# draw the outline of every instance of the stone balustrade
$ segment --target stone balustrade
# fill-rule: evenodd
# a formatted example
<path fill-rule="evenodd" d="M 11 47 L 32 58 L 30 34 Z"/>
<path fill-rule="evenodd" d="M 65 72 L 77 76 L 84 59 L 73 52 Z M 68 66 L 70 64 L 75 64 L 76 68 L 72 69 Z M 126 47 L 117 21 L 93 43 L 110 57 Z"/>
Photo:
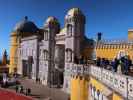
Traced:
<path fill-rule="evenodd" d="M 93 65 L 87 65 L 89 66 L 83 65 L 78 65 L 74 64 L 72 68 L 71 66 L 71 71 L 68 71 L 72 74 L 70 75 L 79 75 L 81 76 L 86 75 L 90 75 L 94 77 L 102 83 L 104 84 L 115 91 L 122 95 L 125 99 L 129 100 L 133 100 L 133 77 L 128 76 L 124 75 L 121 75 L 117 73 L 111 71 L 98 67 L 97 67 Z"/>

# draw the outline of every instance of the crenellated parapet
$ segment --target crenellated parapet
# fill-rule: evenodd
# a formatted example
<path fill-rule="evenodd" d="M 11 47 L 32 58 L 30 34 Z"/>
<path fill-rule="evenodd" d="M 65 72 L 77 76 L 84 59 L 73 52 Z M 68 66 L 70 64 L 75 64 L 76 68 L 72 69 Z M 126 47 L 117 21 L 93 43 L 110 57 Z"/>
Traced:
<path fill-rule="evenodd" d="M 95 48 L 98 49 L 132 49 L 133 47 L 133 41 L 119 40 L 104 40 L 97 42 Z"/>
<path fill-rule="evenodd" d="M 132 61 L 133 59 L 133 52 L 132 54 L 133 46 L 133 41 L 125 40 L 101 40 L 97 42 L 96 41 L 94 49 L 96 54 L 95 54 L 97 59 L 97 57 L 103 58 L 107 58 L 108 60 L 112 60 L 116 58 L 118 58 L 119 55 L 122 55 L 120 54 L 122 51 L 122 54 L 127 55 L 129 56 Z"/>

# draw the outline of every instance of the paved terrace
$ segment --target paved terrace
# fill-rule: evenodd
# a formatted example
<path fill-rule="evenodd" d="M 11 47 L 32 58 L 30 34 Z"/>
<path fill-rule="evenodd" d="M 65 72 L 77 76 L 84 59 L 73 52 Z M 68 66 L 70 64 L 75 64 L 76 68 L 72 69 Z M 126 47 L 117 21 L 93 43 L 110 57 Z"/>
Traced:
<path fill-rule="evenodd" d="M 24 87 L 25 88 L 31 88 L 31 97 L 32 97 L 36 100 L 50 100 L 47 98 L 51 98 L 53 100 L 68 100 L 69 95 L 65 93 L 60 89 L 52 88 L 50 88 L 41 84 L 37 83 L 33 80 L 29 79 L 23 79 L 22 78 L 21 83 Z"/>
<path fill-rule="evenodd" d="M 32 99 L 29 100 L 70 100 L 68 99 L 69 97 L 69 95 L 68 94 L 63 92 L 61 89 L 51 88 L 50 88 L 46 86 L 35 82 L 35 80 L 29 79 L 21 79 L 20 81 L 22 86 L 24 87 L 24 93 L 26 88 L 30 88 L 31 90 L 31 94 L 29 95 Z M 9 89 L 6 90 L 13 92 L 14 94 L 15 92 L 16 94 L 14 85 L 13 87 L 12 85 L 10 88 L 9 86 Z M 22 95 L 26 97 L 24 94 L 16 93 L 18 94 L 18 95 Z M 4 100 L 12 100 L 10 99 L 1 99 Z M 22 100 L 20 99 L 12 99 L 15 100 Z M 29 99 L 21 99 L 23 100 L 27 100 Z M 1 97 L 1 93 L 0 95 Z"/>
<path fill-rule="evenodd" d="M 69 67 L 67 69 L 67 74 L 70 74 L 71 72 L 71 75 L 79 75 L 83 76 L 86 75 L 90 75 L 97 79 L 98 80 L 102 83 L 104 84 L 113 90 L 117 92 L 123 96 L 126 100 L 133 100 L 133 77 L 120 74 L 107 70 L 103 68 L 98 67 L 94 65 L 87 65 L 89 66 L 84 65 L 80 65 L 72 64 L 73 65 L 68 65 Z"/>

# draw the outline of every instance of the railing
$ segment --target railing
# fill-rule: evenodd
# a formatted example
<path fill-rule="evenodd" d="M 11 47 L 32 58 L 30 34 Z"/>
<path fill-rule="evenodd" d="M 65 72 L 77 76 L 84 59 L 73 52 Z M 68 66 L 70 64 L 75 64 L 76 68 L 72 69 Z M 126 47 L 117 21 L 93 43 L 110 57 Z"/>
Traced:
<path fill-rule="evenodd" d="M 80 65 L 73 65 L 75 66 L 71 67 L 70 71 L 71 69 L 71 75 L 90 75 L 94 77 L 102 83 L 106 85 L 110 88 L 111 88 L 115 91 L 119 93 L 125 98 L 127 99 L 125 100 L 133 100 L 133 77 L 122 75 L 119 74 L 105 69 L 98 67 L 97 67 L 93 65 L 86 66 Z"/>

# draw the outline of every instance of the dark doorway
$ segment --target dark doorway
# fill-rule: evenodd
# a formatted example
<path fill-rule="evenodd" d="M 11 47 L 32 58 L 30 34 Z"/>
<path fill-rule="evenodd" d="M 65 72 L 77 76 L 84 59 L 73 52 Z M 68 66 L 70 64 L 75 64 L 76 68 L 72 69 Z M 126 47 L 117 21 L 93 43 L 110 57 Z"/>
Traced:
<path fill-rule="evenodd" d="M 31 78 L 32 74 L 32 70 L 33 58 L 34 57 L 30 56 L 28 58 L 28 68 L 29 72 L 28 73 L 28 77 Z"/>
<path fill-rule="evenodd" d="M 60 72 L 59 77 L 61 86 L 62 84 L 63 86 L 64 81 L 64 77 L 63 72 Z"/>
<path fill-rule="evenodd" d="M 23 71 L 23 75 L 24 77 L 28 75 L 28 64 L 27 60 L 22 60 Z"/>
<path fill-rule="evenodd" d="M 29 55 L 28 60 L 22 60 L 23 70 L 23 76 L 26 77 L 31 78 L 32 74 L 32 67 L 33 59 L 31 55 L 30 57 Z"/>

